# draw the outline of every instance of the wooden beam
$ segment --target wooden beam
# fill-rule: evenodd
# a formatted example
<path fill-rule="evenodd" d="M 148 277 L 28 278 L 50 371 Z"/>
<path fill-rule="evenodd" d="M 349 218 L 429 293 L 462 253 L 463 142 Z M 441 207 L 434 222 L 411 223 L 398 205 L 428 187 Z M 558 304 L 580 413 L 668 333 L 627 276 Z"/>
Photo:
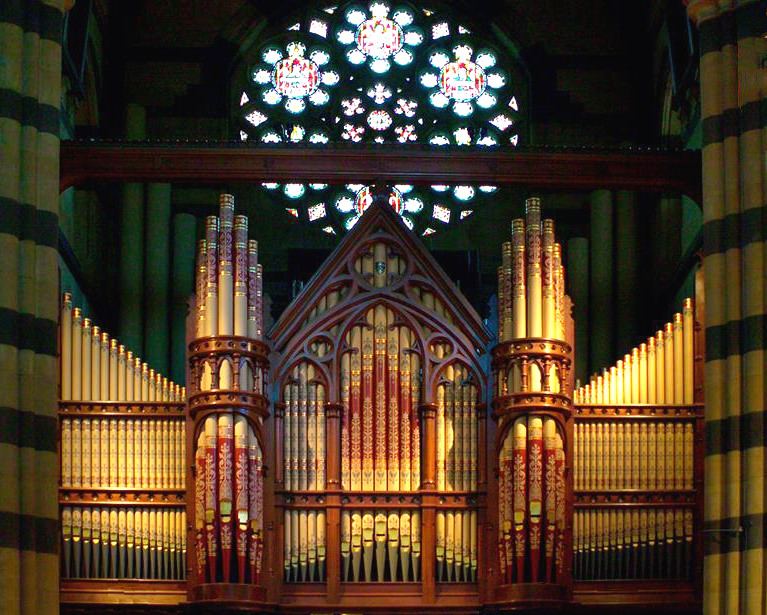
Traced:
<path fill-rule="evenodd" d="M 60 190 L 100 182 L 156 181 L 197 184 L 231 182 L 294 181 L 337 183 L 389 182 L 418 184 L 439 183 L 485 183 L 520 186 L 533 189 L 572 190 L 617 189 L 684 194 L 701 204 L 701 152 L 636 149 L 599 150 L 583 148 L 457 149 L 411 146 L 350 146 L 339 144 L 330 146 L 260 147 L 225 142 L 195 143 L 89 142 L 61 142 Z"/>

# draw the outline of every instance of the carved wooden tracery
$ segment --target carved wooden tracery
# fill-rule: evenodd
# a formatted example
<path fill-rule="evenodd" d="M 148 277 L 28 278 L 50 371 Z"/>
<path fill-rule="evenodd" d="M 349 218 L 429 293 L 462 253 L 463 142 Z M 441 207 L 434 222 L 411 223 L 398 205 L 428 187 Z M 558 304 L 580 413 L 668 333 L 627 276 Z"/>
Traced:
<path fill-rule="evenodd" d="M 275 409 L 273 426 L 275 510 L 271 564 L 281 596 L 291 596 L 296 604 L 362 606 L 362 596 L 371 596 L 369 582 L 384 583 L 401 606 L 438 605 L 459 588 L 474 604 L 481 604 L 478 562 L 482 562 L 485 485 L 485 401 L 488 397 L 481 363 L 489 335 L 474 310 L 388 206 L 372 206 L 272 329 Z M 322 480 L 317 477 L 319 463 L 325 464 Z"/>

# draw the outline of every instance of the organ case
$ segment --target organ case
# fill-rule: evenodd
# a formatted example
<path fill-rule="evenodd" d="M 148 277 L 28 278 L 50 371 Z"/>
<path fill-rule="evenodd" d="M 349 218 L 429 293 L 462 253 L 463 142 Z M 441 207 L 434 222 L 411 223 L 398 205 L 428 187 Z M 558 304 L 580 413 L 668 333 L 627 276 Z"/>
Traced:
<path fill-rule="evenodd" d="M 275 597 L 297 607 L 362 611 L 375 599 L 380 605 L 417 610 L 480 607 L 486 582 L 478 573 L 483 561 L 486 491 L 486 391 L 481 358 L 490 337 L 478 316 L 431 257 L 388 206 L 372 206 L 282 316 L 273 329 L 276 409 L 273 425 L 276 546 L 271 551 L 271 567 L 280 573 L 270 585 Z"/>
<path fill-rule="evenodd" d="M 574 604 L 611 607 L 652 602 L 694 608 L 699 604 L 702 554 L 702 347 L 692 303 L 661 333 L 575 391 L 572 379 L 572 324 L 561 257 L 551 221 L 541 220 L 538 200 L 529 200 L 525 220 L 514 220 L 499 270 L 497 343 L 458 290 L 389 206 L 375 204 L 366 212 L 265 337 L 257 245 L 247 239 L 247 221 L 234 215 L 231 197 L 223 196 L 220 217 L 208 219 L 197 262 L 196 338 L 189 345 L 190 378 L 185 433 L 180 433 L 183 390 L 167 384 L 115 341 L 106 340 L 68 306 L 62 314 L 61 491 L 64 571 L 97 570 L 99 579 L 63 579 L 62 596 L 67 609 L 136 600 L 175 610 L 186 595 L 191 611 L 316 612 L 412 611 L 467 612 L 568 608 Z M 166 567 L 158 553 L 173 553 L 173 542 L 156 536 L 180 525 L 186 529 Z M 105 544 L 85 562 L 83 535 L 98 532 Z M 137 583 L 143 572 L 160 580 Z"/>

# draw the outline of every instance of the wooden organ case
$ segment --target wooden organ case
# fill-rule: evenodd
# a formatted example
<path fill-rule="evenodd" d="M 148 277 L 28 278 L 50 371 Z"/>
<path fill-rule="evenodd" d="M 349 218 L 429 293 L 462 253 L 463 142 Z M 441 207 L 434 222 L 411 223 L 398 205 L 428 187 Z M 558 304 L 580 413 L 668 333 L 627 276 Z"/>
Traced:
<path fill-rule="evenodd" d="M 366 213 L 273 328 L 276 404 L 270 439 L 275 447 L 269 486 L 275 491 L 272 506 L 274 533 L 270 554 L 271 590 L 284 609 L 323 611 L 464 611 L 482 608 L 483 529 L 486 524 L 486 384 L 483 375 L 483 354 L 490 337 L 478 316 L 435 262 L 388 206 L 374 206 Z"/>
<path fill-rule="evenodd" d="M 239 217 L 234 218 L 234 252 L 249 255 L 234 265 L 232 284 L 218 270 L 218 288 L 201 285 L 226 249 L 216 244 L 220 223 L 211 217 L 198 259 L 198 297 L 232 295 L 236 312 L 238 289 L 247 294 L 248 319 L 227 329 L 199 327 L 190 345 L 186 432 L 169 430 L 167 446 L 158 434 L 157 446 L 173 459 L 186 454 L 185 475 L 179 462 L 169 462 L 171 480 L 157 479 L 157 489 L 132 490 L 116 464 L 117 486 L 100 495 L 76 489 L 75 457 L 86 459 L 74 436 L 84 428 L 74 420 L 96 411 L 116 420 L 119 450 L 121 420 L 180 419 L 182 391 L 157 396 L 139 397 L 139 367 L 134 397 L 118 388 L 108 399 L 133 399 L 133 403 L 73 402 L 75 391 L 62 392 L 62 512 L 69 520 L 86 503 L 116 510 L 116 524 L 106 519 L 101 536 L 110 542 L 118 572 L 74 561 L 87 551 L 76 544 L 75 522 L 64 520 L 62 604 L 64 612 L 102 611 L 110 605 L 128 612 L 360 613 L 603 612 L 651 603 L 691 614 L 700 611 L 703 443 L 701 329 L 690 304 L 668 329 L 657 387 L 637 376 L 632 398 L 629 366 L 650 365 L 646 344 L 587 385 L 575 390 L 572 375 L 572 319 L 552 226 L 529 201 L 527 220 L 514 221 L 499 273 L 498 335 L 491 334 L 466 299 L 389 206 L 373 204 L 274 325 L 267 341 L 260 321 L 261 267 Z M 130 525 L 126 535 L 127 568 L 122 572 L 121 506 L 149 512 L 149 562 L 157 558 L 157 573 L 131 555 Z M 172 510 L 168 543 L 153 549 L 153 510 Z M 694 362 L 670 350 L 670 338 L 694 354 Z M 232 217 L 231 204 L 223 198 L 221 226 Z"/>

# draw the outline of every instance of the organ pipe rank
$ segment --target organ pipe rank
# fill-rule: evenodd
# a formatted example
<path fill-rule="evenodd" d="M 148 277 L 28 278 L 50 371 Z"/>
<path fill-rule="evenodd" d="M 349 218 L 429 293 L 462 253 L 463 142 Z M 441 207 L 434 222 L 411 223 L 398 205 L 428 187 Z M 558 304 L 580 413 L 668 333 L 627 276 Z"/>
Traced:
<path fill-rule="evenodd" d="M 61 314 L 61 391 L 63 410 L 60 414 L 61 432 L 61 488 L 68 495 L 130 490 L 140 493 L 182 491 L 185 487 L 185 432 L 182 402 L 186 396 L 184 388 L 158 373 L 83 314 L 81 308 L 73 308 L 71 294 L 64 293 Z M 129 506 L 108 499 L 103 506 L 64 506 L 61 510 L 63 577 L 108 578 L 183 579 L 185 575 L 186 545 L 186 511 L 179 507 Z M 157 404 L 163 404 L 163 413 L 152 412 Z M 133 413 L 124 412 L 125 407 L 136 409 Z"/>

